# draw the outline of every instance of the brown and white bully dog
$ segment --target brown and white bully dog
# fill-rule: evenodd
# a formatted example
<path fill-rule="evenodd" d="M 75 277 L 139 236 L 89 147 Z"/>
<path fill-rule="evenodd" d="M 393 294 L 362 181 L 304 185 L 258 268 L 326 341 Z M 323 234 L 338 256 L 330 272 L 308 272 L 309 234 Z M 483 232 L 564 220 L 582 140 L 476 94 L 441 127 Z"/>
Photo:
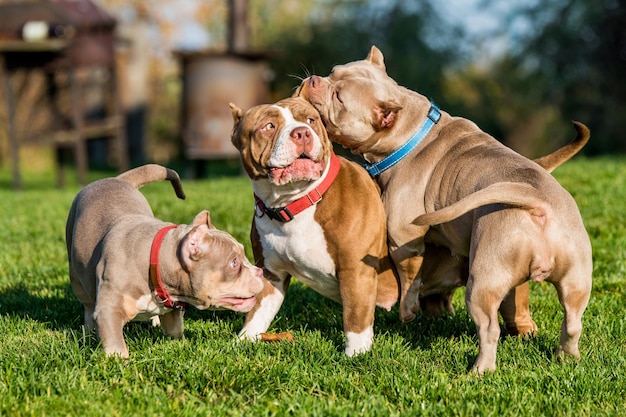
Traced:
<path fill-rule="evenodd" d="M 245 112 L 231 103 L 234 124 L 232 143 L 240 151 L 242 164 L 250 178 L 256 201 L 251 231 L 251 238 L 256 264 L 262 267 L 269 282 L 259 296 L 257 305 L 248 313 L 240 338 L 258 340 L 260 334 L 266 331 L 282 304 L 292 275 L 322 295 L 342 304 L 344 332 L 346 339 L 345 353 L 350 356 L 370 350 L 373 342 L 374 311 L 377 305 L 389 310 L 398 298 L 398 283 L 388 258 L 385 217 L 378 187 L 358 164 L 335 155 L 317 111 L 302 98 L 289 98 L 276 103 L 253 107 Z"/>
<path fill-rule="evenodd" d="M 190 304 L 199 309 L 222 308 L 243 312 L 249 311 L 255 304 L 257 295 L 265 285 L 262 270 L 249 263 L 245 255 L 243 246 L 227 233 L 216 229 L 211 223 L 208 210 L 200 212 L 190 225 L 176 225 L 155 219 L 146 198 L 136 189 L 151 182 L 169 180 L 179 198 L 185 198 L 178 174 L 174 171 L 155 164 L 148 164 L 123 173 L 116 177 L 99 180 L 84 187 L 74 199 L 67 219 L 66 237 L 71 285 L 74 292 L 84 306 L 84 326 L 89 330 L 96 328 L 106 354 L 127 358 L 129 354 L 123 335 L 123 325 L 132 320 L 142 320 L 158 316 L 163 331 L 167 336 L 178 338 L 183 337 L 183 316 L 185 307 Z"/>
<path fill-rule="evenodd" d="M 331 139 L 364 156 L 369 163 L 368 171 L 377 177 L 388 220 L 389 248 L 401 282 L 401 312 L 408 316 L 416 312 L 425 240 L 449 248 L 451 252 L 470 259 L 466 295 L 467 308 L 477 327 L 480 351 L 471 371 L 481 374 L 496 369 L 496 353 L 499 334 L 498 308 L 513 288 L 529 280 L 553 282 L 565 312 L 557 356 L 580 357 L 578 344 L 582 329 L 582 315 L 587 306 L 592 284 L 592 255 L 590 242 L 575 201 L 550 174 L 538 165 L 508 148 L 481 130 L 471 121 L 441 111 L 422 95 L 399 85 L 387 75 L 383 55 L 375 46 L 366 59 L 336 66 L 328 77 L 311 76 L 302 83 L 298 94 L 308 99 L 320 112 Z M 575 124 L 580 134 L 587 130 L 582 124 Z"/>

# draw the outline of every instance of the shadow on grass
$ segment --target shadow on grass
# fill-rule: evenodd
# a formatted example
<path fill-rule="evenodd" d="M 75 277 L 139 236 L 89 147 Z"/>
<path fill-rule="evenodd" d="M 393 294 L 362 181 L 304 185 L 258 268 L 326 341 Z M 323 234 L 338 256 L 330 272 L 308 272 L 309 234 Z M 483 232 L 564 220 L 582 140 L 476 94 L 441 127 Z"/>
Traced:
<path fill-rule="evenodd" d="M 0 291 L 0 315 L 40 322 L 50 329 L 60 331 L 80 331 L 83 319 L 82 305 L 75 297 L 69 284 L 50 289 L 51 296 L 42 296 L 35 293 L 22 283 Z M 344 344 L 342 313 L 341 305 L 320 295 L 311 289 L 295 282 L 290 287 L 284 302 L 276 317 L 270 326 L 269 332 L 298 331 L 318 331 L 335 344 L 340 351 Z M 461 309 L 454 315 L 449 315 L 439 318 L 429 318 L 418 316 L 413 322 L 402 324 L 399 318 L 398 306 L 395 306 L 390 312 L 380 309 L 376 310 L 374 330 L 376 334 L 390 334 L 400 336 L 410 348 L 426 350 L 431 349 L 434 342 L 441 339 L 457 339 L 467 336 L 475 336 L 477 330 L 465 310 Z M 225 310 L 213 311 L 202 311 L 192 308 L 185 313 L 185 322 L 194 321 L 223 321 L 229 327 L 234 329 L 233 338 L 243 325 L 245 314 Z M 124 332 L 126 337 L 135 338 L 147 338 L 156 342 L 166 337 L 159 329 L 153 328 L 150 322 L 137 322 L 126 325 Z M 553 346 L 547 341 L 540 338 L 534 338 L 533 347 L 542 351 L 547 358 L 553 355 Z M 185 332 L 188 339 L 203 338 L 188 326 Z M 468 357 L 468 363 L 473 363 L 473 358 Z"/>
<path fill-rule="evenodd" d="M 286 295 L 285 300 L 276 317 L 272 322 L 268 331 L 274 333 L 289 331 L 318 331 L 327 338 L 337 345 L 338 349 L 342 349 L 345 342 L 343 332 L 342 309 L 341 305 L 317 293 L 311 289 L 299 283 L 292 283 Z M 374 334 L 394 334 L 400 336 L 411 348 L 430 349 L 434 340 L 445 338 L 459 338 L 463 336 L 477 334 L 474 324 L 464 310 L 458 312 L 454 315 L 449 315 L 439 318 L 430 318 L 418 316 L 414 321 L 404 324 L 399 320 L 399 311 L 397 305 L 389 312 L 377 307 L 375 314 Z M 226 319 L 240 320 L 243 326 L 244 316 L 238 313 L 226 312 L 219 317 Z M 195 317 L 198 313 L 205 317 L 207 313 L 191 311 L 189 317 Z"/>
<path fill-rule="evenodd" d="M 418 316 L 414 321 L 405 324 L 400 321 L 397 304 L 390 312 L 376 308 L 374 329 L 375 335 L 399 336 L 409 349 L 429 351 L 445 340 L 467 344 L 467 338 L 475 339 L 474 347 L 466 352 L 460 362 L 467 364 L 467 372 L 475 361 L 478 350 L 477 330 L 474 323 L 464 307 L 457 307 L 456 313 L 437 318 Z M 342 311 L 341 305 L 328 299 L 299 283 L 292 283 L 288 291 L 282 306 L 269 328 L 269 332 L 298 331 L 317 331 L 325 338 L 333 342 L 338 351 L 342 351 L 345 343 L 343 332 Z M 554 339 L 540 331 L 540 335 L 533 337 L 513 337 L 505 336 L 505 332 L 502 328 L 502 337 L 498 344 L 501 350 L 504 344 L 522 352 L 529 349 L 537 351 L 542 356 L 552 361 L 554 355 Z M 235 320 L 243 320 L 242 316 L 235 313 L 227 313 Z M 241 328 L 235 325 L 235 329 Z"/>
<path fill-rule="evenodd" d="M 55 288 L 51 288 L 52 293 L 63 294 L 59 295 L 41 296 L 34 293 L 24 283 L 19 283 L 15 285 L 0 291 L 0 315 L 7 316 L 12 316 L 24 319 L 28 319 L 37 321 L 46 325 L 53 330 L 61 330 L 76 329 L 80 327 L 83 318 L 82 307 L 79 301 L 71 298 L 74 297 L 69 284 Z"/>
<path fill-rule="evenodd" d="M 40 290 L 34 291 L 22 282 L 10 287 L 0 290 L 0 315 L 27 320 L 33 320 L 43 324 L 49 329 L 58 331 L 73 330 L 81 331 L 83 323 L 83 306 L 75 296 L 69 284 L 50 287 L 50 295 L 44 296 L 37 294 Z M 185 314 L 185 320 L 230 320 L 237 321 L 243 325 L 244 314 L 228 311 L 200 311 L 191 307 Z M 143 334 L 144 330 L 154 328 L 149 320 L 129 323 L 124 330 L 125 334 Z M 158 328 L 154 330 L 155 340 L 165 337 Z"/>

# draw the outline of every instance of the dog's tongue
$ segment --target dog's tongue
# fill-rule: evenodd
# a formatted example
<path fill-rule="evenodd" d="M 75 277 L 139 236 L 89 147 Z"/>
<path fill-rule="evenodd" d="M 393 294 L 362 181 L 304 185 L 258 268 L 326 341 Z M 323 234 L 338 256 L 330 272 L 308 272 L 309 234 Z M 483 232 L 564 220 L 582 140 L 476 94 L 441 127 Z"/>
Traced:
<path fill-rule="evenodd" d="M 276 184 L 280 185 L 297 181 L 312 181 L 318 179 L 321 175 L 324 168 L 322 162 L 315 162 L 306 158 L 301 158 L 295 160 L 291 165 L 284 167 L 278 167 L 270 169 L 270 179 Z"/>
<path fill-rule="evenodd" d="M 223 306 L 232 310 L 242 312 L 246 312 L 250 310 L 254 306 L 256 302 L 256 297 L 243 298 L 229 297 L 224 297 L 220 299 Z"/>

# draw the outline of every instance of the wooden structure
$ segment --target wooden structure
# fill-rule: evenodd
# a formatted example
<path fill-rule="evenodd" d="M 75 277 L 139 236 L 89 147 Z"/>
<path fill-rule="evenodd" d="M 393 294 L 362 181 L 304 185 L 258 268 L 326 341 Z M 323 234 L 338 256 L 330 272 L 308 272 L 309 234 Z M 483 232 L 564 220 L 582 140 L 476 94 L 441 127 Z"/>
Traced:
<path fill-rule="evenodd" d="M 234 103 L 244 109 L 266 102 L 269 96 L 267 77 L 269 69 L 263 56 L 250 54 L 206 52 L 179 53 L 178 57 L 182 68 L 182 92 L 181 115 L 182 135 L 186 160 L 208 160 L 238 158 L 240 153 L 231 143 L 230 138 L 233 126 L 233 121 L 229 103 Z"/>
<path fill-rule="evenodd" d="M 107 137 L 115 139 L 112 148 L 120 170 L 128 169 L 128 158 L 123 118 L 120 112 L 114 49 L 114 30 L 116 23 L 113 18 L 89 0 L 50 0 L 0 4 L 0 76 L 2 80 L 7 109 L 10 157 L 12 161 L 13 185 L 15 189 L 22 189 L 19 153 L 20 146 L 27 144 L 54 146 L 57 151 L 57 186 L 64 186 L 64 179 L 60 149 L 69 148 L 74 151 L 79 184 L 86 184 L 88 168 L 86 140 L 96 137 Z M 46 81 L 39 98 L 34 104 L 50 107 L 49 128 L 34 137 L 19 137 L 16 122 L 16 111 L 22 91 L 14 89 L 14 79 L 19 74 L 25 85 L 36 73 Z M 93 90 L 95 84 L 86 74 L 96 68 L 102 81 L 98 86 L 103 116 L 88 121 L 86 101 L 88 90 Z"/>
<path fill-rule="evenodd" d="M 178 51 L 177 56 L 181 66 L 182 92 L 180 124 L 185 158 L 193 162 L 201 172 L 205 161 L 223 159 L 239 159 L 239 152 L 230 141 L 233 125 L 232 113 L 229 106 L 231 102 L 244 109 L 267 102 L 269 98 L 269 83 L 273 75 L 267 61 L 267 54 L 249 51 L 248 0 L 229 0 L 229 18 L 228 49 L 224 51 Z"/>

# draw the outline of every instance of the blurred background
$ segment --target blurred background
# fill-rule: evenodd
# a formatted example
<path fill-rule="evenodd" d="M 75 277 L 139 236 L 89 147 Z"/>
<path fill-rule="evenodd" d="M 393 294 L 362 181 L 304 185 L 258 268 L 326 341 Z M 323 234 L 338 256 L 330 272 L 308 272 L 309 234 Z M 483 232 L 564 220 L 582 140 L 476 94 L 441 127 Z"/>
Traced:
<path fill-rule="evenodd" d="M 149 0 L 68 0 L 30 1 L 0 0 L 0 57 L 2 61 L 0 113 L 0 169 L 12 172 L 14 188 L 20 188 L 22 170 L 56 170 L 57 185 L 64 185 L 62 166 L 78 166 L 78 175 L 89 169 L 122 169 L 151 161 L 176 167 L 187 177 L 204 177 L 213 170 L 238 172 L 237 155 L 230 144 L 231 119 L 228 101 L 243 108 L 288 97 L 303 78 L 310 74 L 327 75 L 334 65 L 365 58 L 372 44 L 383 50 L 388 73 L 402 85 L 426 95 L 449 113 L 474 120 L 480 127 L 523 155 L 533 158 L 552 151 L 574 137 L 570 119 L 588 124 L 593 136 L 582 152 L 589 155 L 626 153 L 626 3 L 618 0 L 531 0 L 523 2 L 500 0 Z"/>

